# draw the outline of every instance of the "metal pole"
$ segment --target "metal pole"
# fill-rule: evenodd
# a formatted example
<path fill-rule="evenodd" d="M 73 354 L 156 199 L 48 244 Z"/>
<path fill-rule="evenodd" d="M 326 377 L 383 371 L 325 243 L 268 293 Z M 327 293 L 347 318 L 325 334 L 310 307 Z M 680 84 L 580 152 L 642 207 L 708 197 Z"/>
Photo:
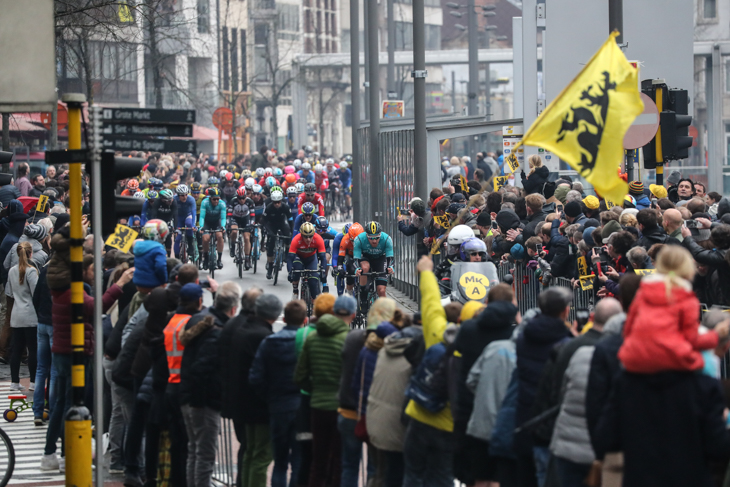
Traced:
<path fill-rule="evenodd" d="M 468 116 L 478 115 L 479 72 L 478 65 L 478 34 L 477 15 L 475 12 L 475 0 L 468 0 L 467 5 L 468 27 L 468 58 L 469 68 L 468 91 Z"/>
<path fill-rule="evenodd" d="M 456 101 L 456 85 L 455 70 L 451 70 L 451 93 L 452 109 L 452 113 L 456 113 L 457 111 L 456 106 L 457 108 Z M 415 84 L 414 87 L 415 89 Z"/>
<path fill-rule="evenodd" d="M 89 410 L 84 404 L 85 376 L 84 333 L 84 293 L 82 275 L 83 250 L 82 205 L 82 178 L 81 163 L 75 162 L 69 164 L 70 229 L 71 293 L 71 326 L 73 406 L 68 411 L 65 418 L 66 472 L 66 485 L 90 487 L 92 482 L 91 467 L 91 416 Z M 81 150 L 81 112 L 86 97 L 82 94 L 65 94 L 63 100 L 68 104 L 68 145 L 71 150 Z M 102 418 L 98 418 L 100 429 Z M 101 469 L 102 462 L 100 458 L 99 464 Z"/>
<path fill-rule="evenodd" d="M 613 30 L 617 30 L 619 34 L 616 38 L 617 45 L 623 44 L 623 0 L 608 0 L 609 4 L 608 6 L 609 14 L 609 33 L 613 32 Z"/>
<path fill-rule="evenodd" d="M 364 22 L 363 27 L 364 47 L 364 77 L 365 77 L 363 86 L 364 88 L 364 103 L 368 108 L 370 105 L 370 75 L 369 54 L 370 50 L 369 33 L 369 13 L 367 5 L 367 0 L 363 0 L 363 18 Z"/>
<path fill-rule="evenodd" d="M 491 110 L 491 90 L 490 67 L 490 63 L 485 63 L 485 95 L 486 100 L 485 107 L 486 120 L 490 120 L 492 115 Z M 491 48 L 491 42 L 492 30 L 486 30 L 486 41 L 487 43 L 486 48 L 489 49 Z"/>
<path fill-rule="evenodd" d="M 359 200 L 362 169 L 363 162 L 360 150 L 359 133 L 361 116 L 360 97 L 361 93 L 360 78 L 360 59 L 359 36 L 360 25 L 359 12 L 359 0 L 350 0 L 350 32 L 351 37 L 350 41 L 351 73 L 351 120 L 352 142 L 352 159 L 353 163 L 351 168 L 352 176 L 352 194 L 351 198 L 353 209 L 352 211 L 353 221 L 360 221 L 361 216 L 360 211 L 361 205 Z"/>
<path fill-rule="evenodd" d="M 387 46 L 388 52 L 387 79 L 387 89 L 388 99 L 397 99 L 397 94 L 395 88 L 395 66 L 394 62 L 395 52 L 395 38 L 396 34 L 395 30 L 394 7 L 394 0 L 387 0 L 387 32 L 388 42 Z"/>
<path fill-rule="evenodd" d="M 10 113 L 2 113 L 2 121 L 3 125 L 2 130 L 2 150 L 8 152 L 6 151 L 10 151 L 9 138 L 9 119 Z"/>
<path fill-rule="evenodd" d="M 370 124 L 369 128 L 370 144 L 370 169 L 371 194 L 375 196 L 372 200 L 372 208 L 375 219 L 382 218 L 384 206 L 384 173 L 380 158 L 379 144 L 380 122 L 380 105 L 379 101 L 380 87 L 379 55 L 378 38 L 378 0 L 364 0 L 367 2 L 368 20 L 367 28 L 368 32 L 368 38 L 369 56 L 367 64 L 370 68 L 370 106 Z"/>
<path fill-rule="evenodd" d="M 524 14 L 522 18 L 522 97 L 523 125 L 525 133 L 537 118 L 537 107 L 538 101 L 537 92 L 538 84 L 537 61 L 537 18 L 536 14 L 537 0 L 523 0 L 522 5 Z M 524 146 L 524 159 L 522 165 L 524 171 L 529 156 L 538 153 L 537 148 L 532 146 Z M 521 185 L 521 181 L 516 184 Z"/>
<path fill-rule="evenodd" d="M 711 66 L 711 77 L 709 72 L 706 77 L 712 87 L 705 92 L 709 95 L 708 104 L 709 161 L 708 174 L 709 190 L 723 194 L 723 174 L 725 134 L 722 113 L 722 106 L 721 102 L 723 95 L 723 60 L 719 43 L 713 46 L 711 58 L 707 58 L 706 63 Z"/>
<path fill-rule="evenodd" d="M 418 196 L 426 200 L 428 193 L 428 172 L 426 116 L 426 89 L 425 36 L 424 0 L 413 0 L 413 36 L 414 70 L 412 75 L 414 79 L 414 196 Z M 452 101 L 455 94 L 455 74 L 452 70 Z"/>
<path fill-rule="evenodd" d="M 100 134 L 102 129 L 101 106 L 93 106 L 90 115 L 94 133 L 93 149 L 91 158 L 92 170 L 92 227 L 94 235 L 94 295 L 95 299 L 94 308 L 94 333 L 97 338 L 103 337 L 102 308 L 103 284 L 103 265 L 102 258 L 103 238 L 102 231 L 101 172 L 101 149 L 96 134 Z M 95 429 L 96 447 L 96 486 L 104 486 L 104 475 L 103 460 L 104 456 L 102 419 L 104 415 L 103 393 L 104 383 L 103 356 L 104 352 L 103 340 L 96 339 L 95 343 L 94 356 L 94 414 L 97 419 L 97 425 Z"/>
<path fill-rule="evenodd" d="M 57 118 L 58 112 L 58 104 L 56 103 L 53 108 L 51 112 L 51 127 L 49 137 L 49 150 L 57 150 L 58 142 L 58 122 Z"/>

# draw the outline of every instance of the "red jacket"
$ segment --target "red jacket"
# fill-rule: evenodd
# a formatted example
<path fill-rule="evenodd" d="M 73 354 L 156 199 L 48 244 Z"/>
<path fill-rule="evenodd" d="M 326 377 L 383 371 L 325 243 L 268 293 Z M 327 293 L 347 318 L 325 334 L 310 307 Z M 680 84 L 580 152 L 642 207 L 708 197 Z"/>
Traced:
<path fill-rule="evenodd" d="M 302 205 L 306 202 L 310 202 L 314 204 L 315 208 L 315 213 L 321 216 L 325 216 L 324 201 L 322 197 L 319 193 L 315 193 L 312 200 L 308 200 L 308 196 L 306 193 L 302 193 L 298 199 L 298 214 L 302 214 Z"/>
<path fill-rule="evenodd" d="M 699 350 L 715 348 L 718 344 L 718 335 L 713 331 L 703 334 L 698 333 L 699 324 L 700 304 L 689 284 L 685 289 L 674 285 L 668 299 L 664 282 L 665 276 L 661 274 L 654 274 L 643 278 L 641 285 L 631 306 L 623 329 L 624 341 L 618 356 L 627 371 L 637 373 L 653 373 L 672 370 L 688 371 L 703 368 L 704 362 Z"/>
<path fill-rule="evenodd" d="M 71 289 L 60 291 L 51 290 L 52 301 L 53 342 L 52 353 L 71 354 L 73 350 L 71 344 Z M 94 328 L 92 324 L 94 313 L 94 299 L 84 292 L 84 340 L 85 344 L 84 351 L 85 355 L 93 355 L 94 347 Z M 102 309 L 105 313 L 124 293 L 118 285 L 114 284 L 107 289 L 102 299 Z"/>

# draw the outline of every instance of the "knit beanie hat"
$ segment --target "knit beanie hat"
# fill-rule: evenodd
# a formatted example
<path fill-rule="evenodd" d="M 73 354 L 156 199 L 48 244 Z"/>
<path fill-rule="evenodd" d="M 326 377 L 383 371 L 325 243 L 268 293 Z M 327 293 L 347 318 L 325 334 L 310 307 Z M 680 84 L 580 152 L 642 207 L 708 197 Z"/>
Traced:
<path fill-rule="evenodd" d="M 582 213 L 582 209 L 580 205 L 577 201 L 572 201 L 564 206 L 565 215 L 572 218 L 576 217 Z"/>
<path fill-rule="evenodd" d="M 629 183 L 629 193 L 633 195 L 642 195 L 644 190 L 644 186 L 642 182 L 640 181 L 633 181 Z"/>
<path fill-rule="evenodd" d="M 24 229 L 24 233 L 28 238 L 33 239 L 39 241 L 43 240 L 48 234 L 48 232 L 45 226 L 37 224 L 29 224 Z"/>

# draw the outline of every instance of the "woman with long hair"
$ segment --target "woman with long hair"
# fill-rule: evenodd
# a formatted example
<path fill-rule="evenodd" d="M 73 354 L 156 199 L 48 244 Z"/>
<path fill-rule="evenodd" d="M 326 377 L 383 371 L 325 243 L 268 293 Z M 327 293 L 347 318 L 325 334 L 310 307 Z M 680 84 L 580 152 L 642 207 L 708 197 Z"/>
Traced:
<path fill-rule="evenodd" d="M 31 264 L 32 248 L 30 242 L 20 242 L 17 247 L 18 263 L 10 269 L 5 290 L 7 297 L 13 300 L 10 310 L 10 325 L 12 329 L 12 347 L 10 364 L 11 368 L 11 391 L 19 391 L 23 390 L 19 382 L 19 374 L 21 358 L 24 349 L 28 348 L 28 364 L 31 380 L 29 389 L 34 390 L 34 382 L 36 374 L 37 356 L 37 329 L 38 321 L 32 298 L 38 279 L 38 270 Z"/>
<path fill-rule="evenodd" d="M 529 175 L 525 175 L 524 169 L 521 173 L 522 184 L 526 194 L 541 193 L 544 185 L 548 181 L 549 173 L 549 169 L 543 165 L 543 161 L 539 155 L 534 154 L 534 155 L 529 156 L 528 161 L 530 169 Z"/>

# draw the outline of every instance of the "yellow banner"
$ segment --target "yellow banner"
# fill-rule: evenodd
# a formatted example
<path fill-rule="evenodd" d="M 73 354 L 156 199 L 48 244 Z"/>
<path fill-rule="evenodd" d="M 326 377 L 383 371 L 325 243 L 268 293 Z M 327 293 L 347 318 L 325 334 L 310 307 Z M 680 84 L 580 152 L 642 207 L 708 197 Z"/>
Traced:
<path fill-rule="evenodd" d="M 644 276 L 654 274 L 656 271 L 656 269 L 635 269 L 634 272 L 638 275 Z"/>
<path fill-rule="evenodd" d="M 440 247 L 441 241 L 438 239 L 434 239 L 432 243 L 431 249 L 430 251 L 431 255 L 435 255 L 440 254 Z"/>
<path fill-rule="evenodd" d="M 595 276 L 592 275 L 588 276 L 584 276 L 580 278 L 580 285 L 582 290 L 585 291 L 592 290 L 593 288 L 593 281 L 594 277 Z"/>
<path fill-rule="evenodd" d="M 124 253 L 128 253 L 138 234 L 135 230 L 125 225 L 117 224 L 116 227 L 115 232 L 109 236 L 105 244 L 109 246 L 117 249 Z"/>
<path fill-rule="evenodd" d="M 508 184 L 509 176 L 497 176 L 493 178 L 495 179 L 493 184 L 495 193 L 497 191 Z"/>
<path fill-rule="evenodd" d="M 513 174 L 520 166 L 519 162 L 515 154 L 516 154 L 518 150 L 522 151 L 523 149 L 518 145 L 506 159 L 505 157 L 505 162 L 504 167 L 508 168 Z"/>
<path fill-rule="evenodd" d="M 45 195 L 40 195 L 39 198 L 36 208 L 37 213 L 38 212 L 43 212 L 45 205 L 49 198 Z"/>
<path fill-rule="evenodd" d="M 460 176 L 460 182 L 461 190 L 468 193 L 468 186 L 466 178 L 464 176 Z"/>
<path fill-rule="evenodd" d="M 599 194 L 614 201 L 622 201 L 628 190 L 628 184 L 618 177 L 617 169 L 624 157 L 623 139 L 626 132 L 635 119 L 644 109 L 638 88 L 638 70 L 627 61 L 615 39 L 619 32 L 614 31 L 576 77 L 550 104 L 534 123 L 523 137 L 522 144 L 540 147 L 550 151 L 566 162 L 595 187 Z"/>
<path fill-rule="evenodd" d="M 442 228 L 449 230 L 451 227 L 451 223 L 448 216 L 446 215 L 442 215 L 444 216 L 435 216 L 433 217 L 435 222 Z"/>
<path fill-rule="evenodd" d="M 577 264 L 580 276 L 588 276 L 589 274 L 589 270 L 586 258 L 585 256 L 580 256 L 577 260 Z"/>

